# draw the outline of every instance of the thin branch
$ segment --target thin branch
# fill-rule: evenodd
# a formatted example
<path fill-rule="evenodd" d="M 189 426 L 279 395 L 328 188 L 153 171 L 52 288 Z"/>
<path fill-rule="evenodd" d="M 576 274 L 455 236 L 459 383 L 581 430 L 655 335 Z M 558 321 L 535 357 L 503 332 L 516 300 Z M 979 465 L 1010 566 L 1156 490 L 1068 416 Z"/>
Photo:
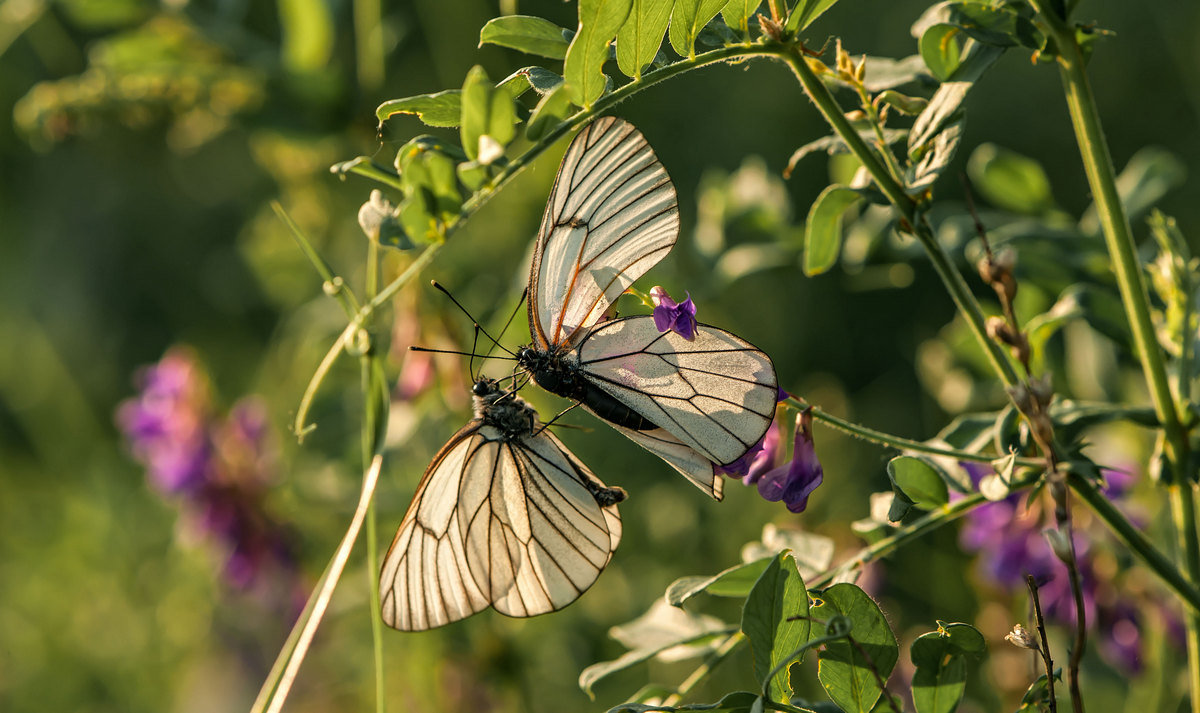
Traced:
<path fill-rule="evenodd" d="M 1050 713 L 1057 713 L 1057 702 L 1054 687 L 1053 664 L 1044 622 L 1037 585 L 1035 579 L 1032 575 L 1027 575 L 1027 584 L 1034 610 L 1036 625 L 1039 637 L 1039 651 L 1043 660 L 1048 687 Z"/>

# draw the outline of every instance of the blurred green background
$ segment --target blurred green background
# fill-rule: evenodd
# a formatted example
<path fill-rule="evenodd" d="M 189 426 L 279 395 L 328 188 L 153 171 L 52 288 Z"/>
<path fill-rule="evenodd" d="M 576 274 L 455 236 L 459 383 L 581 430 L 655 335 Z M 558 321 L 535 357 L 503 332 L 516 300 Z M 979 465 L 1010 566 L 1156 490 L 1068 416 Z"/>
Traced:
<path fill-rule="evenodd" d="M 374 108 L 386 99 L 456 87 L 474 63 L 497 79 L 530 61 L 508 50 L 477 46 L 479 27 L 502 11 L 540 15 L 573 27 L 573 4 L 424 0 L 376 5 L 370 0 L 166 0 L 3 0 L 0 4 L 0 107 L 0 202 L 0 710 L 206 711 L 247 709 L 286 633 L 292 613 L 226 586 L 218 576 L 224 559 L 179 516 L 179 502 L 159 495 L 124 449 L 112 414 L 134 392 L 133 373 L 175 344 L 189 344 L 206 367 L 222 409 L 249 392 L 265 396 L 280 449 L 278 475 L 266 505 L 288 527 L 304 578 L 315 581 L 349 520 L 360 483 L 358 365 L 341 361 L 314 406 L 317 431 L 300 447 L 287 431 L 305 383 L 345 321 L 268 203 L 277 199 L 347 281 L 361 285 L 365 241 L 354 216 L 374 185 L 331 175 L 329 165 L 362 154 L 390 165 L 396 147 L 428 129 L 409 116 L 391 120 L 377 138 Z M 953 307 L 925 261 L 902 249 L 807 280 L 795 259 L 804 213 L 830 178 L 823 158 L 808 158 L 786 184 L 779 176 L 794 148 L 827 132 L 783 66 L 759 63 L 698 70 L 637 96 L 615 111 L 644 131 L 678 186 L 684 231 L 673 256 L 639 284 L 692 292 L 704 321 L 730 328 L 773 355 L 783 386 L 832 412 L 899 435 L 928 439 L 959 410 L 997 406 L 995 391 L 975 391 L 944 354 Z M 629 489 L 624 543 L 595 587 L 563 613 L 522 621 L 488 613 L 425 635 L 385 632 L 388 699 L 392 710 L 575 710 L 608 708 L 647 680 L 678 681 L 689 665 L 654 663 L 601 684 L 593 704 L 575 686 L 582 667 L 622 652 L 603 632 L 642 613 L 678 576 L 719 572 L 768 521 L 822 532 L 848 552 L 858 545 L 845 523 L 867 515 L 866 492 L 887 489 L 884 451 L 817 428 L 827 482 L 798 517 L 732 482 L 719 505 L 607 429 L 578 415 L 562 437 L 603 480 Z M 1159 204 L 1195 236 L 1200 227 L 1200 6 L 1188 0 L 1141 3 L 1087 0 L 1077 14 L 1117 33 L 1099 44 L 1090 68 L 1115 162 L 1120 168 L 1143 145 L 1163 146 L 1191 174 Z M 1090 202 L 1055 70 L 1013 50 L 972 93 L 961 166 L 977 144 L 991 142 L 1042 161 L 1060 208 L 1077 217 Z M 427 269 L 488 325 L 503 323 L 524 285 L 527 254 L 562 149 L 559 145 L 480 211 Z M 373 695 L 367 567 L 358 548 L 289 703 L 291 711 L 365 709 Z M 468 418 L 465 362 L 439 359 L 436 384 L 393 413 L 393 446 L 379 486 L 380 547 L 385 547 L 434 451 Z M 884 566 L 878 593 L 899 635 L 941 619 L 977 621 L 990 596 L 972 594 L 969 562 L 948 530 Z M 810 29 L 812 45 L 838 35 L 851 53 L 903 57 L 917 51 L 908 29 L 927 3 L 844 0 Z M 468 347 L 470 325 L 421 280 L 401 295 L 396 332 L 422 344 Z M 1141 399 L 1124 353 L 1109 347 L 1115 366 L 1100 381 L 1057 382 L 1065 393 L 1089 383 L 1106 396 Z M 973 706 L 986 710 L 1023 683 L 991 668 L 968 685 Z M 744 653 L 720 672 L 712 691 L 736 685 L 748 667 Z M 961 212 L 961 185 L 949 175 L 937 187 L 948 212 Z M 544 415 L 562 406 L 549 396 L 529 394 Z M 1091 684 L 1125 691 L 1099 667 Z M 393 276 L 409 257 L 391 254 L 384 267 Z M 1119 695 L 1096 708 L 1122 711 Z"/>

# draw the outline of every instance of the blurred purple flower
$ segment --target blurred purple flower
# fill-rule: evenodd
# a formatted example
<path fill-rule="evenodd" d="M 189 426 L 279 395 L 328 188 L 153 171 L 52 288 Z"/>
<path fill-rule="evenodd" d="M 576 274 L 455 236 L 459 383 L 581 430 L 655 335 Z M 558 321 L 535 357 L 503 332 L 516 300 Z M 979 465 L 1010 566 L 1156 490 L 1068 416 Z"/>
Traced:
<path fill-rule="evenodd" d="M 207 384 L 197 367 L 193 356 L 186 349 L 176 348 L 171 350 L 155 365 L 141 369 L 134 379 L 141 390 L 139 395 L 122 403 L 117 410 L 117 423 L 125 434 L 134 457 L 145 466 L 151 482 L 164 493 L 172 494 L 196 489 L 202 484 L 211 461 L 211 451 L 206 432 L 209 413 Z"/>
<path fill-rule="evenodd" d="M 148 480 L 163 493 L 177 496 L 185 517 L 226 551 L 225 578 L 236 587 L 280 591 L 290 598 L 298 577 L 282 528 L 276 524 L 264 507 L 265 492 L 274 475 L 276 455 L 266 408 L 258 398 L 245 398 L 233 406 L 225 419 L 219 420 L 210 412 L 208 380 L 191 352 L 182 348 L 173 348 L 156 364 L 142 369 L 134 379 L 141 392 L 119 405 L 116 417 L 135 459 L 146 467 Z"/>
<path fill-rule="evenodd" d="M 1073 628 L 1076 620 L 1076 607 L 1068 573 L 1041 531 L 1048 525 L 1037 502 L 1026 508 L 1021 494 L 1015 493 L 1003 500 L 984 504 L 969 512 L 960 533 L 960 542 L 965 550 L 978 553 L 978 569 L 986 579 L 1013 593 L 1025 590 L 1025 575 L 1032 575 L 1038 584 L 1040 602 L 1047 619 Z M 1111 581 L 1112 574 L 1101 575 L 1094 566 L 1088 533 L 1084 530 L 1076 532 L 1073 540 L 1079 569 L 1086 621 L 1090 630 L 1099 632 L 1098 648 L 1107 661 L 1125 671 L 1135 673 L 1140 670 L 1141 622 L 1137 603 L 1119 597 Z M 1106 470 L 1105 494 L 1114 499 L 1126 494 L 1136 476 L 1126 471 Z M 976 485 L 993 471 L 984 464 L 961 463 Z"/>
<path fill-rule="evenodd" d="M 689 295 L 683 303 L 676 303 L 661 286 L 654 286 L 649 293 L 654 304 L 653 317 L 656 326 L 660 332 L 674 331 L 690 341 L 695 338 L 697 322 L 695 318 L 696 309 Z"/>
<path fill-rule="evenodd" d="M 796 427 L 792 460 L 761 475 L 756 484 L 760 495 L 766 500 L 774 502 L 782 500 L 790 512 L 799 513 L 805 510 L 810 495 L 823 481 L 823 469 L 816 455 L 811 430 L 811 409 L 805 409 L 799 416 Z"/>

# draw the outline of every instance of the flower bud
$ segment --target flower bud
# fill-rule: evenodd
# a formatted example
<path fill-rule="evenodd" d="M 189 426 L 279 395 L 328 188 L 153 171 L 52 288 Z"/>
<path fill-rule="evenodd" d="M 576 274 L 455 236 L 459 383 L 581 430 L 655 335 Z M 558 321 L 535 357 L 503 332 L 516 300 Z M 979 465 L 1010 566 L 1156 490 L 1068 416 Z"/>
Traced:
<path fill-rule="evenodd" d="M 1016 623 L 1013 628 L 1004 638 L 1014 645 L 1023 648 L 1035 650 L 1041 649 L 1038 644 L 1030 632 L 1025 629 L 1020 623 Z"/>

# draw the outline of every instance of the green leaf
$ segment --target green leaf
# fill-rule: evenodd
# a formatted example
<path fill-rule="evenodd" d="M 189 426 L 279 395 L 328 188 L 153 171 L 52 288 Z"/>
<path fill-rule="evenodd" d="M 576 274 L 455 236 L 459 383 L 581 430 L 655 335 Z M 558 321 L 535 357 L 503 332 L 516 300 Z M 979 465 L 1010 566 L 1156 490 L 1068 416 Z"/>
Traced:
<path fill-rule="evenodd" d="M 947 485 L 934 466 L 917 456 L 898 456 L 887 463 L 887 472 L 894 486 L 902 492 L 918 507 L 929 510 L 944 506 L 948 501 L 948 492 Z"/>
<path fill-rule="evenodd" d="M 702 593 L 724 597 L 744 597 L 748 595 L 754 584 L 770 562 L 770 557 L 734 566 L 712 576 L 691 576 L 678 579 L 670 585 L 666 591 L 665 600 L 673 606 L 680 607 L 688 600 Z"/>
<path fill-rule="evenodd" d="M 805 227 L 805 237 L 803 263 L 803 272 L 808 276 L 818 275 L 830 269 L 836 261 L 841 248 L 843 213 L 860 200 L 860 194 L 852 189 L 838 185 L 831 185 L 820 194 L 810 209 Z"/>
<path fill-rule="evenodd" d="M 974 626 L 964 623 L 947 623 L 939 621 L 939 631 L 945 635 L 951 643 L 964 653 L 973 654 L 983 654 L 988 646 L 985 638 Z"/>
<path fill-rule="evenodd" d="M 489 165 L 503 154 L 503 148 L 514 138 L 516 117 L 514 101 L 510 92 L 493 87 L 483 68 L 477 65 L 469 71 L 462 90 L 462 114 L 460 132 L 464 150 L 468 158 Z"/>
<path fill-rule="evenodd" d="M 763 526 L 761 541 L 746 543 L 742 548 L 741 557 L 744 562 L 770 558 L 786 550 L 790 550 L 802 578 L 816 575 L 828 568 L 832 560 L 836 544 L 832 539 L 825 536 L 797 529 L 776 527 L 772 522 Z"/>
<path fill-rule="evenodd" d="M 930 27 L 920 38 L 919 49 L 922 58 L 925 64 L 937 79 L 945 81 L 951 77 L 960 64 L 961 45 L 958 39 L 960 31 L 956 26 L 945 24 L 937 24 Z"/>
<path fill-rule="evenodd" d="M 964 49 L 962 60 L 949 81 L 942 84 L 934 94 L 925 110 L 920 113 L 912 126 L 909 136 L 909 156 L 921 156 L 928 145 L 946 127 L 960 118 L 962 104 L 976 80 L 1004 53 L 1001 49 L 972 42 Z"/>
<path fill-rule="evenodd" d="M 866 56 L 864 71 L 864 88 L 872 94 L 915 82 L 926 83 L 930 81 L 924 60 L 918 53 L 901 59 L 894 59 L 886 57 Z"/>
<path fill-rule="evenodd" d="M 839 0 L 799 0 L 791 10 L 785 23 L 785 32 L 790 36 L 805 29 L 822 14 L 835 4 Z"/>
<path fill-rule="evenodd" d="M 692 614 L 671 606 L 660 600 L 644 615 L 633 621 L 612 630 L 609 634 L 633 649 L 617 659 L 595 664 L 585 669 L 580 676 L 578 686 L 591 697 L 594 685 L 605 677 L 655 657 L 671 661 L 694 657 L 707 653 L 718 642 L 737 630 L 712 617 Z"/>
<path fill-rule="evenodd" d="M 792 691 L 781 672 L 767 682 L 766 676 L 789 657 L 809 639 L 810 622 L 807 618 L 790 620 L 789 617 L 807 617 L 809 606 L 807 592 L 791 554 L 781 552 L 764 570 L 747 598 L 743 610 L 741 629 L 748 637 L 753 657 L 755 675 L 771 698 L 778 701 L 790 700 Z"/>
<path fill-rule="evenodd" d="M 633 0 L 579 0 L 579 28 L 567 51 L 564 66 L 564 77 L 571 101 L 580 106 L 589 107 L 603 94 L 607 79 L 603 72 L 603 65 L 609 55 L 608 45 L 628 18 Z"/>
<path fill-rule="evenodd" d="M 973 185 L 993 205 L 1013 212 L 1035 215 L 1041 214 L 1055 206 L 1049 180 L 1040 164 L 1035 160 L 990 143 L 985 143 L 976 148 L 968 161 L 967 169 Z"/>
<path fill-rule="evenodd" d="M 886 681 L 898 659 L 898 644 L 877 604 L 861 589 L 854 584 L 843 583 L 835 585 L 820 593 L 818 602 L 811 610 L 812 618 L 828 620 L 838 615 L 846 617 L 853 624 L 850 634 L 857 646 L 846 640 L 828 642 L 819 655 L 818 677 L 830 698 L 847 713 L 868 713 L 882 693 L 876 679 Z"/>
<path fill-rule="evenodd" d="M 965 656 L 945 637 L 935 631 L 916 638 L 911 648 L 911 658 L 916 667 L 912 681 L 913 702 L 917 713 L 952 713 L 960 702 L 965 688 L 966 670 Z"/>
<path fill-rule="evenodd" d="M 671 707 L 666 707 L 638 702 L 627 702 L 610 709 L 607 713 L 647 713 L 661 711 L 711 711 L 715 713 L 752 713 L 755 709 L 755 703 L 759 704 L 757 710 L 761 712 L 761 699 L 757 694 L 741 691 L 726 694 L 719 702 L 705 704 L 699 703 L 687 704 Z"/>
<path fill-rule="evenodd" d="M 489 113 L 492 85 L 483 67 L 476 65 L 469 70 L 462 89 L 462 109 L 460 135 L 464 151 L 470 159 L 477 160 L 479 155 L 480 138 L 487 133 L 489 121 Z"/>
<path fill-rule="evenodd" d="M 695 42 L 700 32 L 709 21 L 713 19 L 730 0 L 675 0 L 672 11 L 668 35 L 671 45 L 679 55 L 688 58 L 695 57 Z"/>
<path fill-rule="evenodd" d="M 530 66 L 518 70 L 497 84 L 497 88 L 502 88 L 508 91 L 512 98 L 516 99 L 523 95 L 527 89 L 532 87 L 539 95 L 543 96 L 559 86 L 563 81 L 562 77 L 555 73 L 538 66 Z"/>
<path fill-rule="evenodd" d="M 1182 185 L 1186 178 L 1186 167 L 1175 155 L 1159 147 L 1146 147 L 1134 154 L 1118 176 L 1116 182 L 1118 192 L 1129 219 L 1133 220 L 1146 212 L 1169 191 Z M 1086 211 L 1080 223 L 1081 232 L 1091 235 L 1098 234 L 1100 229 L 1096 208 L 1093 204 Z"/>
<path fill-rule="evenodd" d="M 281 0 L 279 4 L 282 61 L 285 68 L 294 72 L 314 72 L 326 69 L 331 58 L 334 45 L 333 30 L 335 26 L 329 4 L 322 0 Z"/>
<path fill-rule="evenodd" d="M 919 159 L 915 165 L 907 172 L 906 189 L 913 195 L 930 189 L 940 175 L 950 164 L 961 142 L 964 126 L 961 114 L 952 122 L 947 125 L 933 137 L 933 141 L 917 152 Z"/>
<path fill-rule="evenodd" d="M 438 127 L 455 127 L 460 125 L 462 110 L 461 90 L 447 90 L 438 93 L 421 95 L 392 100 L 382 103 L 376 110 L 377 119 L 382 122 L 397 114 L 414 114 L 426 125 Z"/>
<path fill-rule="evenodd" d="M 526 126 L 525 135 L 530 141 L 538 141 L 561 123 L 569 111 L 571 104 L 569 90 L 564 82 L 556 88 L 543 96 L 531 114 Z"/>
<path fill-rule="evenodd" d="M 761 4 L 761 0 L 729 0 L 728 4 L 723 7 L 721 13 L 726 24 L 732 29 L 741 34 L 743 40 L 749 41 L 749 18 L 753 17 L 758 8 Z"/>
<path fill-rule="evenodd" d="M 627 19 L 617 35 L 616 55 L 619 68 L 623 73 L 635 79 L 640 78 L 643 70 L 652 63 L 663 42 L 663 37 L 670 19 L 674 0 L 633 0 L 631 9 Z"/>
<path fill-rule="evenodd" d="M 481 30 L 479 45 L 492 44 L 559 61 L 565 58 L 569 44 L 567 37 L 569 31 L 547 20 L 537 17 L 521 15 L 509 15 L 495 18 L 487 22 Z"/>

